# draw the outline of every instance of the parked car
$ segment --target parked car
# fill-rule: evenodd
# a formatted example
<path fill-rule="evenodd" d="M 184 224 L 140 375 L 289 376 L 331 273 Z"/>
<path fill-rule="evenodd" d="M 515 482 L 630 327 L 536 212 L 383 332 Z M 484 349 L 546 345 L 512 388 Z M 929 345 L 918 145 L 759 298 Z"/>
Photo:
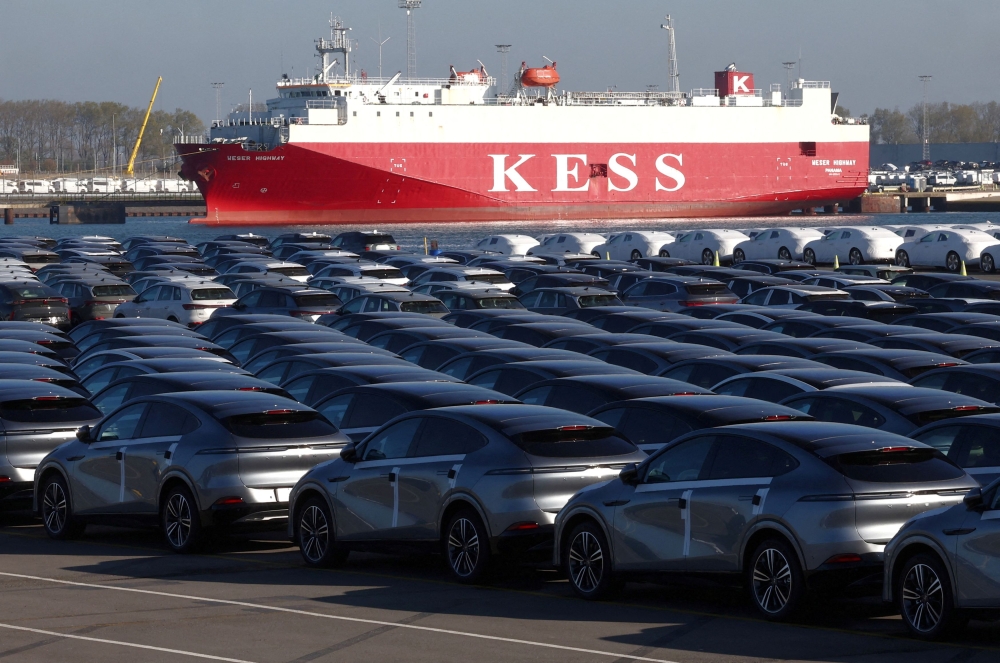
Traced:
<path fill-rule="evenodd" d="M 677 276 L 669 278 L 658 276 L 640 281 L 621 294 L 621 299 L 625 304 L 664 311 L 679 311 L 692 306 L 699 306 L 736 303 L 740 300 L 725 284 L 714 280 L 693 277 Z"/>
<path fill-rule="evenodd" d="M 813 361 L 837 368 L 871 373 L 906 382 L 932 369 L 961 365 L 967 363 L 962 360 L 943 354 L 918 350 L 888 349 L 874 348 L 870 350 L 856 350 L 821 353 L 811 357 Z"/>
<path fill-rule="evenodd" d="M 931 232 L 917 239 L 901 243 L 897 248 L 895 261 L 898 266 L 909 267 L 916 265 L 930 267 L 945 267 L 949 272 L 958 273 L 963 263 L 971 267 L 979 267 L 981 253 L 991 246 L 996 244 L 996 238 L 981 231 L 954 229 Z"/>
<path fill-rule="evenodd" d="M 427 295 L 421 295 L 410 292 L 367 294 L 355 298 L 343 305 L 340 310 L 342 314 L 368 312 L 391 312 L 418 313 L 430 317 L 440 318 L 449 313 L 449 309 L 437 298 Z"/>
<path fill-rule="evenodd" d="M 733 252 L 733 262 L 737 264 L 749 259 L 753 260 L 775 258 L 786 260 L 803 260 L 803 250 L 810 242 L 818 240 L 824 237 L 820 231 L 812 228 L 775 228 L 764 230 L 756 235 L 751 239 L 744 240 L 735 245 Z"/>
<path fill-rule="evenodd" d="M 312 407 L 319 401 L 340 390 L 353 386 L 391 382 L 448 382 L 457 383 L 461 380 L 434 371 L 410 365 L 399 364 L 347 366 L 316 369 L 302 373 L 282 383 L 282 387 L 296 400 Z"/>
<path fill-rule="evenodd" d="M 942 298 L 977 299 L 984 300 L 1000 300 L 1000 283 L 977 279 L 948 283 L 943 283 L 929 288 L 928 292 L 931 297 Z"/>
<path fill-rule="evenodd" d="M 391 234 L 375 230 L 371 231 L 352 231 L 339 234 L 330 241 L 331 246 L 341 250 L 359 253 L 363 251 L 382 250 L 401 250 L 401 247 Z"/>
<path fill-rule="evenodd" d="M 600 360 L 586 357 L 574 352 L 525 345 L 524 347 L 515 347 L 495 348 L 487 350 L 478 350 L 461 354 L 447 361 L 436 370 L 446 376 L 465 381 L 470 376 L 488 367 L 513 362 L 520 362 L 542 360 L 589 360 L 595 362 Z M 599 372 L 601 367 L 595 367 L 594 371 Z"/>
<path fill-rule="evenodd" d="M 659 256 L 660 249 L 666 244 L 674 241 L 674 234 L 663 231 L 622 231 L 613 235 L 603 243 L 594 246 L 591 252 L 600 258 L 607 258 L 613 260 L 638 260 L 644 258 Z"/>
<path fill-rule="evenodd" d="M 7 281 L 0 283 L 0 319 L 11 321 L 24 321 L 43 322 L 59 329 L 67 329 L 70 325 L 70 313 L 67 299 L 51 288 L 41 283 Z"/>
<path fill-rule="evenodd" d="M 539 242 L 535 238 L 524 235 L 516 235 L 502 234 L 500 235 L 492 235 L 478 241 L 476 245 L 477 249 L 492 251 L 507 255 L 526 255 L 530 249 L 539 246 Z"/>
<path fill-rule="evenodd" d="M 763 355 L 723 355 L 681 361 L 660 372 L 661 376 L 690 383 L 703 388 L 708 389 L 728 378 L 738 374 L 789 368 L 815 369 L 820 367 L 813 361 L 794 357 Z"/>
<path fill-rule="evenodd" d="M 228 306 L 218 309 L 212 316 L 259 314 L 284 315 L 299 318 L 313 323 L 322 315 L 338 312 L 342 307 L 342 301 L 330 292 L 305 286 L 297 287 L 279 287 L 269 286 L 255 290 L 235 301 Z"/>
<path fill-rule="evenodd" d="M 779 404 L 792 395 L 858 384 L 873 385 L 890 385 L 901 386 L 903 383 L 893 379 L 864 372 L 830 368 L 820 369 L 785 368 L 737 375 L 726 379 L 712 386 L 711 390 L 719 395 L 739 396 L 762 400 Z"/>
<path fill-rule="evenodd" d="M 759 615 L 771 620 L 788 619 L 797 613 L 811 588 L 836 587 L 881 578 L 883 547 L 908 519 L 925 511 L 956 505 L 975 482 L 935 449 L 897 435 L 841 424 L 784 421 L 741 425 L 694 431 L 672 442 L 636 466 L 627 466 L 616 479 L 575 495 L 557 514 L 553 561 L 565 570 L 573 590 L 587 600 L 605 597 L 623 581 L 676 574 L 709 573 L 733 580 L 741 578 Z M 900 502 L 899 492 L 920 493 L 922 499 Z M 867 499 L 856 508 L 855 495 L 861 492 Z"/>
<path fill-rule="evenodd" d="M 392 421 L 360 444 L 347 447 L 340 459 L 313 469 L 296 485 L 291 497 L 292 518 L 288 534 L 298 542 L 306 563 L 315 566 L 343 565 L 353 547 L 388 550 L 402 543 L 443 553 L 452 577 L 461 582 L 479 582 L 496 556 L 545 558 L 551 545 L 554 516 L 573 492 L 614 477 L 617 465 L 640 460 L 645 454 L 599 421 L 557 409 L 523 405 L 471 405 L 409 413 Z M 522 492 L 526 472 L 533 477 L 527 493 Z M 400 501 L 402 495 L 414 495 L 414 500 Z M 587 465 L 587 473 L 574 470 Z"/>
<path fill-rule="evenodd" d="M 262 392 L 289 399 L 289 394 L 280 388 L 251 376 L 221 371 L 206 371 L 202 372 L 173 372 L 135 375 L 117 379 L 92 396 L 91 401 L 105 416 L 122 405 L 140 397 L 160 394 L 180 392 L 213 391 Z"/>
<path fill-rule="evenodd" d="M 639 377 L 637 373 L 628 369 L 581 357 L 577 359 L 541 359 L 511 362 L 488 367 L 470 375 L 465 380 L 470 384 L 504 393 L 512 396 L 533 385 L 545 380 L 556 378 L 589 375 L 605 375 L 623 374 Z"/>
<path fill-rule="evenodd" d="M 793 286 L 771 286 L 757 290 L 740 301 L 745 304 L 773 307 L 777 306 L 795 308 L 804 304 L 824 300 L 845 300 L 850 299 L 850 294 L 838 289 L 812 285 L 797 284 Z"/>
<path fill-rule="evenodd" d="M 203 323 L 219 310 L 232 305 L 236 302 L 236 297 L 230 289 L 210 281 L 201 281 L 196 283 L 186 282 L 166 283 L 150 287 L 138 296 L 116 308 L 114 314 L 116 318 L 161 318 L 191 327 L 195 327 Z"/>
<path fill-rule="evenodd" d="M 598 288 L 594 288 L 587 286 L 579 287 L 557 287 L 537 288 L 525 294 L 520 296 L 519 300 L 523 307 L 532 312 L 555 316 L 561 316 L 576 310 L 598 307 L 615 306 L 622 306 L 623 302 L 612 292 Z"/>
<path fill-rule="evenodd" d="M 527 250 L 525 255 L 532 255 L 556 252 L 560 253 L 591 254 L 595 247 L 603 244 L 607 241 L 604 236 L 594 233 L 580 232 L 582 233 L 559 233 L 546 237 L 540 244 Z"/>
<path fill-rule="evenodd" d="M 910 384 L 923 388 L 938 389 L 975 398 L 995 404 L 1000 405 L 1000 366 L 993 364 L 972 364 L 963 366 L 955 366 L 929 371 L 911 380 Z"/>
<path fill-rule="evenodd" d="M 585 414 L 608 403 L 636 398 L 664 396 L 685 396 L 711 394 L 709 390 L 695 387 L 689 383 L 657 377 L 624 374 L 620 375 L 588 375 L 556 378 L 535 383 L 514 395 L 516 399 L 527 404 L 542 405 Z"/>
<path fill-rule="evenodd" d="M 874 226 L 853 226 L 834 229 L 824 236 L 810 241 L 804 246 L 803 260 L 813 265 L 833 263 L 835 258 L 853 266 L 869 263 L 890 263 L 895 260 L 897 247 L 904 241 L 900 236 L 885 228 Z"/>
<path fill-rule="evenodd" d="M 660 256 L 685 259 L 707 265 L 713 264 L 717 253 L 720 263 L 727 264 L 733 262 L 733 252 L 737 244 L 750 238 L 737 230 L 723 229 L 711 229 L 691 231 L 678 235 L 674 241 L 664 245 L 660 251 Z"/>

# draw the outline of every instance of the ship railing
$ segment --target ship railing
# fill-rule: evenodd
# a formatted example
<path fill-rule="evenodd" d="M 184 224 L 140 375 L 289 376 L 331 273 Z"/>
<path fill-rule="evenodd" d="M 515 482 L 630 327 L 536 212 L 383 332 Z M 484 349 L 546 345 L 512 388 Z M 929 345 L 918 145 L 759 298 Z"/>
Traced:
<path fill-rule="evenodd" d="M 383 86 L 389 83 L 392 79 L 357 75 L 353 75 L 349 77 L 332 77 L 325 80 L 318 78 L 296 78 L 280 79 L 277 83 L 278 88 L 310 85 L 330 85 L 334 86 L 355 85 Z M 409 79 L 401 77 L 394 82 L 393 86 L 425 86 L 442 87 L 450 85 L 469 86 L 492 86 L 496 84 L 496 79 L 491 76 L 484 79 L 474 81 L 446 78 L 417 78 Z"/>
<path fill-rule="evenodd" d="M 288 119 L 280 117 L 278 118 L 248 118 L 232 119 L 216 120 L 212 122 L 212 128 L 216 128 L 240 126 L 269 126 L 278 127 L 288 124 Z"/>
<path fill-rule="evenodd" d="M 804 89 L 827 89 L 831 88 L 831 83 L 828 81 L 809 81 L 801 80 L 793 83 L 793 87 L 803 88 Z"/>
<path fill-rule="evenodd" d="M 719 97 L 719 90 L 716 88 L 697 88 L 691 90 L 689 94 L 690 97 L 699 97 L 712 96 Z"/>
<path fill-rule="evenodd" d="M 173 140 L 174 144 L 201 144 L 209 142 L 209 137 L 207 135 L 181 135 L 175 136 Z"/>

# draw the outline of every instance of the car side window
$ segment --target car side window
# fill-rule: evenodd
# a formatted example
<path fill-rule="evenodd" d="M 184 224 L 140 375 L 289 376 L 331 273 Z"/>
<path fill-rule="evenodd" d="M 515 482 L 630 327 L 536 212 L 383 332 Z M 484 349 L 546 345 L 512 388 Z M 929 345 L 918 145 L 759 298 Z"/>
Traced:
<path fill-rule="evenodd" d="M 885 423 L 885 419 L 874 410 L 864 405 L 840 398 L 815 398 L 796 402 L 790 406 L 806 413 L 821 421 L 850 424 L 868 427 L 877 428 Z M 803 403 L 809 403 L 804 408 Z"/>
<path fill-rule="evenodd" d="M 997 381 L 981 375 L 956 373 L 950 375 L 943 388 L 951 392 L 991 402 L 997 401 L 1000 394 L 1000 385 Z"/>
<path fill-rule="evenodd" d="M 932 242 L 936 239 L 934 234 L 929 234 L 925 236 L 920 240 L 920 243 L 925 243 Z"/>
<path fill-rule="evenodd" d="M 664 450 L 648 461 L 643 477 L 643 482 L 648 484 L 687 481 L 695 481 L 702 477 L 704 466 L 715 441 L 715 436 L 705 436 L 686 441 L 680 444 Z"/>
<path fill-rule="evenodd" d="M 832 356 L 818 359 L 819 362 L 839 369 L 860 371 L 878 375 L 884 375 L 884 373 L 874 365 L 861 360 L 847 357 L 836 357 Z"/>
<path fill-rule="evenodd" d="M 536 382 L 539 378 L 528 371 L 516 369 L 508 369 L 498 371 L 498 377 L 492 387 L 495 390 L 505 394 L 512 395 Z M 487 386 L 483 385 L 477 383 L 477 386 Z"/>
<path fill-rule="evenodd" d="M 558 306 L 558 293 L 549 291 L 541 292 L 538 302 L 535 306 L 541 308 L 553 308 Z"/>
<path fill-rule="evenodd" d="M 655 281 L 648 282 L 644 295 L 649 296 L 663 296 L 676 293 L 677 289 L 674 285 L 667 283 Z"/>
<path fill-rule="evenodd" d="M 331 399 L 316 407 L 316 409 L 334 425 L 338 428 L 342 428 L 343 421 L 346 414 L 355 397 L 355 394 L 345 394 Z"/>
<path fill-rule="evenodd" d="M 997 439 L 996 430 L 989 426 L 963 426 L 950 451 L 947 455 L 962 468 L 973 468 L 996 467 L 1000 466 L 1000 439 Z"/>
<path fill-rule="evenodd" d="M 240 301 L 240 303 L 249 307 L 255 307 L 259 304 L 261 297 L 263 293 L 259 291 L 254 291 L 244 297 Z"/>
<path fill-rule="evenodd" d="M 580 413 L 586 413 L 605 404 L 606 400 L 594 391 L 586 387 L 575 385 L 554 385 L 545 403 L 548 406 Z"/>
<path fill-rule="evenodd" d="M 157 299 L 160 293 L 163 288 L 160 286 L 153 286 L 143 290 L 139 298 L 140 303 L 145 302 L 152 301 Z"/>
<path fill-rule="evenodd" d="M 176 301 L 180 301 L 182 298 L 182 292 L 180 288 L 174 287 L 172 290 L 172 300 Z"/>
<path fill-rule="evenodd" d="M 257 374 L 258 378 L 276 385 L 280 384 L 288 367 L 288 362 L 283 362 L 278 364 L 268 367 Z"/>
<path fill-rule="evenodd" d="M 764 289 L 763 290 L 759 290 L 753 293 L 744 299 L 744 302 L 748 304 L 759 305 L 763 305 L 771 291 Z"/>
<path fill-rule="evenodd" d="M 405 407 L 393 399 L 379 395 L 364 393 L 354 395 L 354 403 L 343 424 L 343 428 L 361 428 L 378 426 L 407 411 Z"/>
<path fill-rule="evenodd" d="M 157 296 L 158 301 L 167 301 L 173 299 L 173 292 L 174 288 L 166 286 L 162 286 L 159 291 L 158 298 Z"/>
<path fill-rule="evenodd" d="M 422 422 L 421 418 L 411 418 L 388 427 L 368 441 L 359 454 L 363 461 L 371 461 L 402 458 L 406 457 Z"/>
<path fill-rule="evenodd" d="M 778 476 L 788 472 L 798 466 L 798 462 L 792 456 L 772 445 L 750 438 L 735 436 L 718 436 L 712 462 L 708 475 L 708 480 L 719 480 Z"/>
<path fill-rule="evenodd" d="M 97 442 L 106 442 L 133 439 L 139 423 L 147 407 L 147 403 L 139 403 L 125 408 L 110 417 L 102 426 L 97 438 Z"/>
<path fill-rule="evenodd" d="M 366 298 L 366 301 L 362 312 L 377 312 L 381 310 L 382 306 L 382 300 L 378 298 L 372 297 Z"/>
<path fill-rule="evenodd" d="M 409 457 L 421 457 L 468 454 L 484 447 L 487 443 L 487 439 L 478 431 L 466 424 L 448 419 L 436 417 L 427 417 L 416 443 L 409 449 Z"/>
<path fill-rule="evenodd" d="M 693 430 L 687 422 L 673 414 L 665 412 L 642 408 L 631 408 L 624 424 L 620 429 L 625 436 L 636 445 L 665 444 Z"/>
<path fill-rule="evenodd" d="M 739 395 L 748 395 L 752 398 L 773 403 L 777 403 L 795 394 L 802 393 L 802 389 L 794 385 L 780 380 L 768 378 L 752 378 L 744 394 Z"/>
<path fill-rule="evenodd" d="M 268 308 L 278 307 L 282 304 L 283 298 L 279 293 L 272 291 L 262 291 L 258 306 Z"/>
<path fill-rule="evenodd" d="M 623 349 L 609 349 L 605 354 L 600 357 L 609 363 L 631 369 L 646 374 L 650 374 L 657 368 L 657 364 L 654 360 L 636 353 Z"/>
<path fill-rule="evenodd" d="M 198 419 L 181 407 L 165 403 L 152 403 L 149 407 L 149 411 L 142 424 L 141 430 L 136 437 L 141 438 L 180 436 L 192 432 L 200 426 Z"/>
<path fill-rule="evenodd" d="M 285 386 L 285 390 L 296 400 L 300 402 L 305 402 L 304 400 L 307 396 L 317 376 L 307 376 L 295 380 Z"/>
<path fill-rule="evenodd" d="M 103 413 L 107 413 L 112 411 L 123 403 L 132 385 L 128 383 L 109 388 L 103 393 L 94 397 L 91 402 Z"/>

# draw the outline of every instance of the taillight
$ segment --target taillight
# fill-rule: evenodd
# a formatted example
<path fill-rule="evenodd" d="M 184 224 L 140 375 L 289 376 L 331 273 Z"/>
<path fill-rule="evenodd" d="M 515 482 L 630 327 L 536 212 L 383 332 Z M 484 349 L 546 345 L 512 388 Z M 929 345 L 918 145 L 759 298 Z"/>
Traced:
<path fill-rule="evenodd" d="M 33 381 L 36 381 L 50 383 L 54 382 L 57 380 L 54 378 L 34 378 Z"/>
<path fill-rule="evenodd" d="M 835 564 L 854 563 L 858 563 L 862 561 L 860 554 L 851 553 L 849 554 L 841 554 L 835 555 L 826 560 L 825 564 Z"/>
<path fill-rule="evenodd" d="M 791 420 L 793 417 L 790 415 L 768 415 L 763 418 L 763 421 L 784 421 Z"/>
<path fill-rule="evenodd" d="M 221 498 L 214 503 L 215 506 L 233 506 L 240 505 L 244 503 L 243 498 L 239 496 L 230 496 Z"/>
<path fill-rule="evenodd" d="M 519 532 L 536 530 L 540 529 L 539 524 L 534 522 L 525 522 L 521 523 L 516 523 L 512 525 L 505 530 L 508 532 Z"/>
<path fill-rule="evenodd" d="M 259 387 L 244 387 L 242 388 L 238 388 L 237 391 L 258 392 L 263 391 L 263 388 Z"/>
<path fill-rule="evenodd" d="M 972 405 L 968 405 L 964 406 L 956 406 L 953 411 L 963 412 L 980 410 L 981 408 L 980 406 Z"/>
<path fill-rule="evenodd" d="M 35 401 L 48 402 L 61 400 L 63 398 L 60 396 L 38 396 L 31 399 Z"/>
<path fill-rule="evenodd" d="M 496 400 L 478 400 L 473 403 L 474 405 L 497 404 L 501 402 L 497 400 Z"/>
<path fill-rule="evenodd" d="M 557 430 L 566 432 L 581 431 L 589 430 L 592 426 L 582 425 L 572 425 L 568 426 L 557 427 Z"/>
<path fill-rule="evenodd" d="M 894 453 L 907 452 L 913 449 L 909 447 L 887 447 L 879 450 L 880 452 L 885 453 Z"/>
<path fill-rule="evenodd" d="M 294 414 L 297 410 L 287 409 L 279 409 L 275 410 L 269 410 L 264 412 L 265 415 L 281 415 Z"/>
<path fill-rule="evenodd" d="M 692 307 L 701 306 L 712 303 L 713 302 L 697 301 L 678 301 L 680 306 L 688 307 Z"/>
<path fill-rule="evenodd" d="M 0 484 L 8 483 L 12 482 L 12 479 L 8 476 L 0 476 Z"/>

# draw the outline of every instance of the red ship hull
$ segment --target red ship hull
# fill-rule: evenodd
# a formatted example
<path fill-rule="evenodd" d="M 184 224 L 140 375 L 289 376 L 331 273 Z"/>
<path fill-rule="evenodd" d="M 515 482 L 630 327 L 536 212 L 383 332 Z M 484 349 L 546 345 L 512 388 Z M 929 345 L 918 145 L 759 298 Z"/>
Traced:
<path fill-rule="evenodd" d="M 246 151 L 240 144 L 176 144 L 183 161 L 181 176 L 196 182 L 206 201 L 207 216 L 191 222 L 219 225 L 251 225 L 393 223 L 665 218 L 776 215 L 796 209 L 843 203 L 860 195 L 867 186 L 868 142 L 807 144 L 791 143 L 574 144 L 406 143 L 287 143 L 267 152 Z"/>

